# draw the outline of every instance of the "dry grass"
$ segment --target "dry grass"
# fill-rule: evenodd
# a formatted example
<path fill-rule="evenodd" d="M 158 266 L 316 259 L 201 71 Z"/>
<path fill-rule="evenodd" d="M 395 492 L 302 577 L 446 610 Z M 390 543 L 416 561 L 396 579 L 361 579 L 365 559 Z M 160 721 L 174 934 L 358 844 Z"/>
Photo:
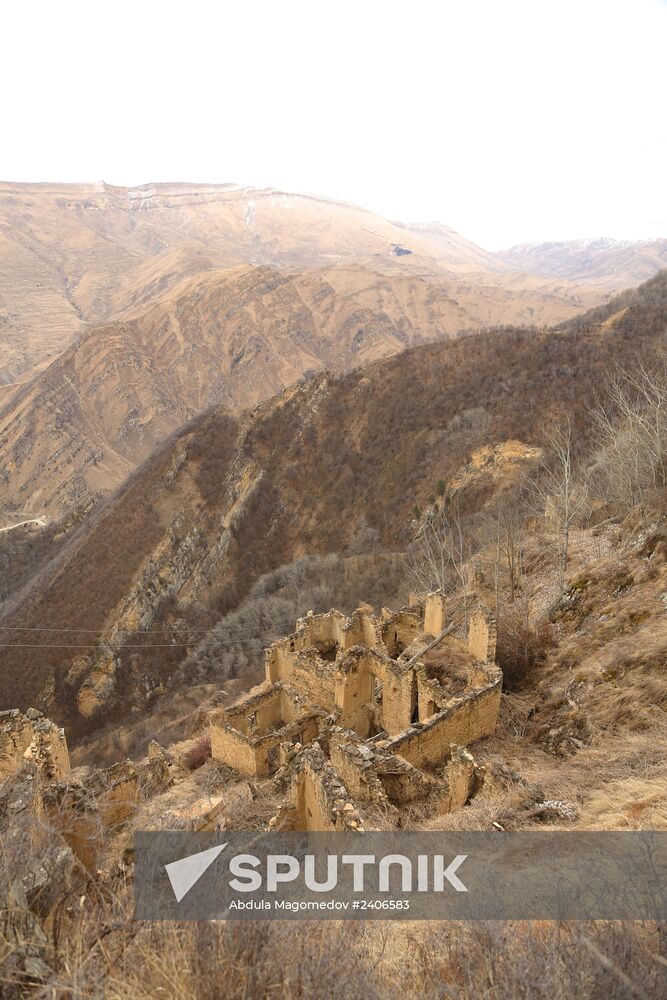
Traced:
<path fill-rule="evenodd" d="M 31 982 L 23 970 L 19 947 L 0 949 L 0 976 L 3 997 L 13 1000 L 29 995 L 40 1000 L 69 997 L 84 1000 L 302 1000 L 398 1000 L 409 997 L 443 1000 L 571 1000 L 572 996 L 625 1000 L 630 997 L 655 998 L 663 995 L 667 971 L 664 928 L 651 924 L 508 922 L 473 923 L 447 922 L 215 922 L 207 924 L 139 923 L 131 920 L 132 902 L 129 885 L 119 884 L 113 893 L 88 885 L 82 900 L 60 910 L 52 922 L 50 939 L 35 946 L 42 966 Z"/>

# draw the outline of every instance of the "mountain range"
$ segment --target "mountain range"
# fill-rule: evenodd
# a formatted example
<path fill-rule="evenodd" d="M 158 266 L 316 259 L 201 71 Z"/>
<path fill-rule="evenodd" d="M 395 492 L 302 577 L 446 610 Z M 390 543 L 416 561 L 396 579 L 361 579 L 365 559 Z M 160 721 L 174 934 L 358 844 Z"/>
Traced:
<path fill-rule="evenodd" d="M 463 330 L 505 324 L 543 326 L 565 320 L 607 299 L 611 287 L 650 276 L 660 264 L 658 252 L 649 253 L 643 245 L 595 248 L 595 268 L 578 266 L 584 258 L 569 245 L 491 255 L 442 224 L 410 225 L 395 224 L 355 206 L 276 191 L 212 185 L 162 184 L 129 189 L 105 185 L 25 185 L 0 183 L 0 506 L 6 524 L 28 514 L 53 519 L 90 509 L 100 496 L 110 493 L 175 430 L 210 406 L 248 407 L 321 369 L 345 371 L 422 343 L 455 336 Z"/>

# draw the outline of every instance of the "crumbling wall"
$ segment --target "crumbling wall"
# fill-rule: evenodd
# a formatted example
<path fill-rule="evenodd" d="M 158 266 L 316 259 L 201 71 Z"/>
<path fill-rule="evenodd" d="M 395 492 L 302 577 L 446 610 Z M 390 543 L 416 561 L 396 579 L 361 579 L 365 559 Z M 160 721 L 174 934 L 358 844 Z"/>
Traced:
<path fill-rule="evenodd" d="M 33 738 L 32 728 L 18 709 L 4 711 L 0 716 L 0 781 L 19 770 L 24 761 L 24 755 L 31 743 Z"/>
<path fill-rule="evenodd" d="M 395 658 L 419 636 L 424 632 L 421 609 L 416 611 L 405 609 L 396 613 L 387 621 L 383 624 L 382 631 L 383 641 L 389 657 Z"/>
<path fill-rule="evenodd" d="M 265 651 L 265 677 L 266 683 L 273 683 L 281 681 L 288 681 L 291 671 L 291 666 L 293 659 L 293 652 L 289 646 L 294 643 L 289 636 L 288 638 L 277 641 L 270 646 Z"/>
<path fill-rule="evenodd" d="M 471 613 L 468 630 L 468 649 L 480 662 L 495 662 L 496 648 L 496 625 L 495 618 L 488 609 L 479 606 Z"/>
<path fill-rule="evenodd" d="M 117 830 L 133 816 L 142 798 L 138 770 L 131 761 L 124 761 L 103 770 L 95 772 L 86 782 L 54 783 L 45 791 L 44 802 L 48 819 L 60 832 L 74 854 L 88 870 L 95 871 L 108 842 L 108 833 Z"/>
<path fill-rule="evenodd" d="M 424 632 L 434 637 L 438 635 L 444 628 L 446 623 L 445 614 L 445 597 L 439 590 L 426 596 L 424 603 Z"/>
<path fill-rule="evenodd" d="M 384 645 L 379 621 L 374 617 L 371 606 L 362 606 L 355 611 L 344 628 L 342 649 L 347 650 L 356 645 L 362 644 L 377 651 L 384 652 Z"/>
<path fill-rule="evenodd" d="M 61 780 L 70 773 L 70 762 L 64 730 L 58 727 L 34 708 L 29 708 L 25 715 L 15 708 L 0 713 L 0 781 L 18 771 L 26 759 L 34 760 L 41 776 L 47 780 Z"/>
<path fill-rule="evenodd" d="M 392 803 L 402 804 L 426 797 L 437 787 L 436 783 L 404 759 L 386 751 L 376 744 L 371 744 L 361 739 L 353 732 L 334 727 L 330 732 L 329 743 L 331 761 L 351 795 L 357 800 L 377 804 L 390 811 Z"/>
<path fill-rule="evenodd" d="M 285 721 L 283 717 L 284 706 L 283 689 L 280 684 L 262 684 L 255 687 L 225 710 L 226 721 L 240 733 L 250 736 L 256 731 L 261 732 L 271 725 L 279 721 Z"/>
<path fill-rule="evenodd" d="M 283 780 L 289 780 L 289 801 L 271 821 L 270 826 L 275 829 L 286 830 L 294 829 L 307 831 L 346 832 L 363 830 L 363 822 L 341 778 L 318 744 L 293 751 L 282 773 Z"/>
<path fill-rule="evenodd" d="M 295 656 L 291 670 L 290 681 L 291 686 L 299 695 L 303 702 L 320 707 L 331 712 L 336 706 L 335 689 L 337 672 L 335 662 L 322 660 L 313 649 L 308 649 Z"/>
<path fill-rule="evenodd" d="M 339 723 L 342 727 L 354 729 L 362 736 L 368 735 L 368 730 L 362 726 L 363 716 L 359 714 L 362 706 L 376 703 L 375 681 L 382 683 L 380 714 L 383 728 L 391 734 L 401 732 L 410 724 L 416 705 L 416 685 L 413 672 L 378 652 L 359 645 L 350 650 L 345 658 L 338 663 L 339 671 L 336 687 L 336 704 L 340 710 Z"/>
<path fill-rule="evenodd" d="M 280 762 L 280 745 L 284 742 L 298 743 L 304 745 L 309 743 L 318 736 L 319 728 L 319 716 L 316 712 L 302 718 L 291 725 L 257 738 L 253 743 L 255 758 L 255 775 L 260 778 L 267 776 L 277 770 Z"/>
<path fill-rule="evenodd" d="M 447 800 L 440 803 L 444 811 L 452 811 L 462 808 L 478 790 L 482 783 L 482 771 L 477 766 L 472 754 L 467 750 L 459 746 L 450 746 L 449 757 L 441 775 L 447 786 Z"/>
<path fill-rule="evenodd" d="M 123 824 L 133 815 L 142 799 L 139 770 L 133 762 L 126 760 L 96 773 L 89 785 L 89 790 L 94 797 L 105 829 L 112 830 Z"/>
<path fill-rule="evenodd" d="M 317 736 L 319 729 L 319 719 L 323 713 L 311 712 L 290 724 L 253 737 L 239 732 L 222 718 L 212 716 L 210 725 L 212 758 L 221 761 L 247 777 L 266 777 L 278 768 L 280 761 L 280 744 L 286 741 L 304 744 L 310 742 Z"/>
<path fill-rule="evenodd" d="M 447 702 L 451 699 L 451 695 L 444 691 L 436 680 L 428 678 L 422 668 L 415 671 L 417 680 L 419 719 L 419 723 L 424 723 L 443 710 Z"/>
<path fill-rule="evenodd" d="M 352 798 L 364 802 L 371 802 L 382 805 L 388 804 L 388 799 L 378 774 L 373 750 L 363 742 L 358 743 L 344 736 L 332 741 L 330 745 L 330 757 L 332 765 L 340 777 Z"/>
<path fill-rule="evenodd" d="M 385 749 L 398 754 L 417 767 L 434 767 L 444 759 L 452 743 L 464 746 L 484 736 L 492 734 L 495 728 L 500 704 L 501 680 L 499 675 L 497 680 L 484 689 L 456 697 L 456 702 L 423 725 L 414 726 L 406 732 L 383 744 Z"/>
<path fill-rule="evenodd" d="M 257 773 L 255 750 L 249 738 L 235 729 L 230 725 L 214 717 L 210 721 L 211 747 L 211 754 L 213 759 L 221 761 L 247 777 L 255 777 Z"/>

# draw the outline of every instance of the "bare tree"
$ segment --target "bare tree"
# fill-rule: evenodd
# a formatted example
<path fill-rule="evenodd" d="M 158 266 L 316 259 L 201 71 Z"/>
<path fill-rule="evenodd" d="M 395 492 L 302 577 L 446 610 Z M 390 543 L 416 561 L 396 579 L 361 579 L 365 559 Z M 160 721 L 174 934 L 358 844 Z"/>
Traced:
<path fill-rule="evenodd" d="M 588 506 L 588 496 L 584 481 L 575 475 L 573 456 L 573 425 L 568 413 L 563 412 L 553 421 L 541 429 L 545 446 L 536 477 L 526 480 L 525 489 L 529 507 L 539 516 L 545 517 L 554 525 L 558 542 L 558 562 L 560 591 L 563 592 L 565 576 L 569 557 L 570 535 L 572 527 Z"/>
<path fill-rule="evenodd" d="M 496 535 L 496 563 L 499 567 L 503 562 L 507 573 L 510 591 L 509 600 L 513 603 L 519 582 L 523 572 L 523 519 L 520 507 L 515 497 L 502 498 L 497 505 L 495 521 Z M 496 582 L 496 593 L 498 588 Z"/>
<path fill-rule="evenodd" d="M 452 509 L 444 503 L 430 508 L 423 516 L 414 540 L 408 551 L 408 567 L 414 586 L 421 592 L 430 592 L 437 589 L 450 590 L 455 586 L 460 586 L 463 598 L 464 621 L 467 627 L 467 611 L 470 586 L 470 572 L 468 561 L 470 554 L 470 546 L 464 535 L 458 508 Z"/>
<path fill-rule="evenodd" d="M 641 503 L 646 494 L 667 487 L 667 362 L 664 355 L 651 362 L 641 358 L 633 372 L 618 368 L 611 376 L 606 397 L 594 410 L 594 422 L 598 445 L 594 473 L 601 482 L 606 495 L 631 506 Z"/>

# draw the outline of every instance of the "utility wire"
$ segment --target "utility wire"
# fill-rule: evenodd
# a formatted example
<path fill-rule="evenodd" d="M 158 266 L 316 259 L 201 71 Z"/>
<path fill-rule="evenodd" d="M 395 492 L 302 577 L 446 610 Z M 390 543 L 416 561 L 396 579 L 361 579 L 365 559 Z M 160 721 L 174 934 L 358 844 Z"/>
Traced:
<path fill-rule="evenodd" d="M 0 648 L 20 648 L 43 649 L 99 649 L 99 645 L 71 644 L 56 645 L 47 643 L 43 644 L 13 643 L 0 643 Z M 178 648 L 182 647 L 185 648 L 191 644 L 185 643 L 172 643 L 170 644 L 145 644 L 134 646 L 124 645 L 121 650 L 130 649 Z"/>
<path fill-rule="evenodd" d="M 60 649 L 99 649 L 101 644 L 106 643 L 110 645 L 118 644 L 120 652 L 129 649 L 164 649 L 187 648 L 193 643 L 176 643 L 154 644 L 122 645 L 118 640 L 114 641 L 100 640 L 99 644 L 60 644 L 40 643 L 36 644 L 24 643 L 0 643 L 0 648 Z M 216 645 L 238 645 L 244 642 L 248 642 L 254 639 L 261 640 L 267 633 L 263 635 L 253 636 L 223 641 L 219 641 Z"/>
<path fill-rule="evenodd" d="M 165 649 L 186 648 L 192 645 L 192 642 L 142 643 L 123 644 L 122 639 L 115 639 L 100 637 L 97 643 L 91 644 L 66 643 L 62 644 L 44 643 L 8 643 L 0 642 L 0 648 L 63 649 L 99 649 L 101 644 L 115 645 L 120 646 L 120 651 L 131 649 Z M 237 645 L 254 640 L 260 640 L 283 629 L 283 625 L 277 624 L 258 632 L 254 630 L 236 634 L 228 634 L 229 638 L 217 640 L 216 645 Z M 135 638 L 149 633 L 134 633 L 132 637 Z M 64 629 L 59 631 L 70 631 Z"/>
<path fill-rule="evenodd" d="M 238 626 L 225 626 L 221 624 L 213 625 L 206 629 L 197 629 L 184 626 L 189 632 L 207 635 L 215 629 L 224 630 L 226 634 L 235 635 L 252 635 L 256 633 L 260 636 L 266 632 L 281 628 L 289 627 L 291 622 L 278 623 L 274 626 L 269 626 L 258 633 L 256 629 L 244 629 Z M 0 630 L 7 631 L 42 632 L 73 633 L 80 633 L 98 635 L 103 635 L 104 629 L 88 629 L 53 627 L 33 627 L 0 625 Z M 165 637 L 166 629 L 149 629 L 141 631 L 134 631 L 134 635 L 157 635 Z"/>

